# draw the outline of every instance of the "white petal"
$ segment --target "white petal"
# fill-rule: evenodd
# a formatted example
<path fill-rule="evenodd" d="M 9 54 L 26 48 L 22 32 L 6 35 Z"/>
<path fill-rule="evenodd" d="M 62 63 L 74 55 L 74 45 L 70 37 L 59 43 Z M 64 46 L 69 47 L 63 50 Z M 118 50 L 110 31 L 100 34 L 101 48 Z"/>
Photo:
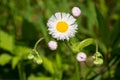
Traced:
<path fill-rule="evenodd" d="M 53 22 L 56 21 L 56 18 L 53 14 L 50 19 L 49 18 L 48 22 L 51 21 Z"/>
<path fill-rule="evenodd" d="M 56 15 L 55 16 L 57 20 L 61 20 L 61 14 L 62 13 L 58 12 L 54 14 Z"/>
<path fill-rule="evenodd" d="M 63 21 L 67 21 L 69 19 L 70 15 L 71 14 L 62 13 L 62 19 Z"/>
<path fill-rule="evenodd" d="M 72 16 L 70 16 L 67 21 L 68 21 L 68 22 L 70 25 L 74 23 L 75 23 L 76 19 Z"/>

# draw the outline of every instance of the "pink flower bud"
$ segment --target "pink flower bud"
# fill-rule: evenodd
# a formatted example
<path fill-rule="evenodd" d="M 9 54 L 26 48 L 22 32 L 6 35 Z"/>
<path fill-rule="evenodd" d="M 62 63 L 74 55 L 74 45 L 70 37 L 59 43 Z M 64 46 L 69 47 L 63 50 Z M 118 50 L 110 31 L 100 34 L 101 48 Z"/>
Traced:
<path fill-rule="evenodd" d="M 57 48 L 57 42 L 55 41 L 49 41 L 48 43 L 48 47 L 52 50 L 56 50 Z"/>
<path fill-rule="evenodd" d="M 86 61 L 87 56 L 86 55 L 84 52 L 81 52 L 77 54 L 77 57 L 76 57 L 79 62 Z"/>
<path fill-rule="evenodd" d="M 76 17 L 80 16 L 81 12 L 81 10 L 77 7 L 73 7 L 72 10 L 72 15 Z"/>

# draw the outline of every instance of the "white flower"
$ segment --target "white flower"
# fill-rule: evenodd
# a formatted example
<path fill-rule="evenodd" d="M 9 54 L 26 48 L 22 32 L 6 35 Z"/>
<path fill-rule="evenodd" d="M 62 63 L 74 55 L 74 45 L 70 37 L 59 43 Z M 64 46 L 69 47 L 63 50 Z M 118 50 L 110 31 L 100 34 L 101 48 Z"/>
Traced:
<path fill-rule="evenodd" d="M 79 54 L 78 52 L 76 59 L 80 62 L 85 61 L 87 57 L 85 53 L 84 52 L 80 52 Z"/>
<path fill-rule="evenodd" d="M 55 41 L 49 41 L 48 43 L 48 47 L 52 50 L 56 50 L 57 48 L 57 42 Z"/>
<path fill-rule="evenodd" d="M 50 19 L 49 19 L 47 24 L 48 28 L 49 34 L 51 34 L 53 38 L 56 38 L 58 40 L 66 40 L 64 39 L 69 40 L 69 38 L 74 36 L 76 32 L 77 28 L 78 25 L 77 25 L 75 21 L 76 21 L 76 19 L 68 13 L 61 12 L 63 13 L 58 12 L 56 13 L 54 14 L 56 15 L 52 15 Z"/>
<path fill-rule="evenodd" d="M 73 6 L 72 11 L 73 16 L 77 17 L 80 16 L 81 12 L 81 11 L 78 7 L 74 7 Z"/>

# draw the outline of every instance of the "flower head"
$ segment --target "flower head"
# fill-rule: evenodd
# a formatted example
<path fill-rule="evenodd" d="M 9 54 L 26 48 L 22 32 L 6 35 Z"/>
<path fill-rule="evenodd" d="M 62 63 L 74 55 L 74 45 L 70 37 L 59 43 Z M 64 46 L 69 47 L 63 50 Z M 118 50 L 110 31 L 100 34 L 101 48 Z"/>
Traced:
<path fill-rule="evenodd" d="M 81 10 L 77 7 L 74 7 L 73 6 L 72 11 L 73 16 L 77 17 L 81 14 Z"/>
<path fill-rule="evenodd" d="M 87 57 L 85 53 L 83 52 L 81 52 L 77 54 L 77 57 L 76 57 L 79 62 L 85 61 Z"/>
<path fill-rule="evenodd" d="M 57 48 L 57 42 L 55 41 L 49 41 L 48 43 L 48 47 L 52 50 L 56 50 Z"/>
<path fill-rule="evenodd" d="M 74 36 L 76 32 L 77 28 L 77 25 L 75 21 L 76 21 L 76 19 L 68 13 L 63 13 L 65 12 L 60 13 L 62 12 L 59 12 L 55 13 L 55 15 L 52 15 L 50 19 L 49 19 L 47 24 L 48 28 L 49 34 L 51 34 L 53 38 L 56 38 L 58 40 L 66 40 L 64 39 L 69 40 L 69 38 Z"/>

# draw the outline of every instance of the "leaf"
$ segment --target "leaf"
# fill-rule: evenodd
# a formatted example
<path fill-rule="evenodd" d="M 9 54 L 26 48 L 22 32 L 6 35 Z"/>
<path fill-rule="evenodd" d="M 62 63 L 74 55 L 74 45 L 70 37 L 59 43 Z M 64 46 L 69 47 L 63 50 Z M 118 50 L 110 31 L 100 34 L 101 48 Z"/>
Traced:
<path fill-rule="evenodd" d="M 86 39 L 73 45 L 72 48 L 74 52 L 78 52 L 84 48 L 85 47 L 90 45 L 94 43 L 94 39 L 90 38 Z"/>
<path fill-rule="evenodd" d="M 99 75 L 97 76 L 92 80 L 100 80 L 102 76 L 101 75 Z"/>
<path fill-rule="evenodd" d="M 37 77 L 33 75 L 30 75 L 28 78 L 28 80 L 53 80 L 53 78 L 51 77 Z"/>
<path fill-rule="evenodd" d="M 4 53 L 0 55 L 0 65 L 4 66 L 5 65 L 8 63 L 9 63 L 10 59 L 11 61 L 12 56 L 6 53 Z"/>
<path fill-rule="evenodd" d="M 112 45 L 119 44 L 117 43 L 120 37 L 120 19 L 119 19 L 116 24 L 113 28 L 109 37 L 109 44 Z M 112 39 L 111 37 L 112 35 Z"/>
<path fill-rule="evenodd" d="M 56 68 L 57 72 L 57 75 L 59 79 L 62 78 L 63 72 L 63 68 L 62 61 L 61 57 L 59 53 L 57 53 L 56 56 L 56 62 L 57 70 Z"/>
<path fill-rule="evenodd" d="M 28 54 L 33 50 L 31 48 L 23 46 L 16 46 L 16 50 L 15 48 L 14 53 L 15 55 L 23 57 L 28 58 Z"/>
<path fill-rule="evenodd" d="M 26 43 L 30 42 L 31 40 L 31 44 L 33 41 L 36 41 L 38 37 L 38 35 L 37 37 L 38 33 L 37 29 L 36 29 L 34 24 L 26 19 L 23 20 L 22 31 L 22 36 L 25 41 L 26 39 Z"/>
<path fill-rule="evenodd" d="M 102 42 L 99 41 L 99 48 L 104 52 L 102 53 L 107 53 L 107 49 L 106 45 Z"/>
<path fill-rule="evenodd" d="M 12 69 L 14 69 L 20 60 L 20 57 L 16 56 L 14 58 L 13 56 L 12 63 Z"/>
<path fill-rule="evenodd" d="M 52 74 L 54 74 L 54 68 L 52 62 L 45 57 L 42 57 L 43 61 L 43 65 L 46 70 Z"/>
<path fill-rule="evenodd" d="M 100 9 L 99 7 L 100 12 L 104 15 L 102 16 L 106 16 L 108 11 L 108 10 L 105 0 L 101 0 L 99 1 L 100 3 Z"/>
<path fill-rule="evenodd" d="M 82 49 L 87 46 L 91 44 L 93 44 L 94 40 L 91 38 L 87 39 L 86 39 L 80 42 L 80 44 L 78 45 L 80 49 Z"/>
<path fill-rule="evenodd" d="M 109 33 L 109 29 L 107 25 L 107 19 L 104 18 L 102 14 L 101 14 L 97 8 L 96 7 L 96 12 L 97 16 L 99 29 L 98 34 L 99 36 L 105 44 L 109 44 L 108 43 L 109 38 L 108 40 L 109 35 L 108 37 Z"/>
<path fill-rule="evenodd" d="M 0 31 L 0 47 L 11 52 L 12 52 L 12 51 L 14 48 L 14 37 L 11 35 L 10 35 L 7 33 L 1 30 Z"/>
<path fill-rule="evenodd" d="M 40 18 L 44 18 L 41 16 L 39 16 L 39 19 L 35 24 L 37 28 L 43 35 L 47 43 L 49 40 L 48 34 L 47 30 L 46 25 L 42 24 L 45 22 Z"/>
<path fill-rule="evenodd" d="M 56 63 L 59 69 L 60 68 L 62 67 L 62 63 L 60 55 L 57 53 L 56 56 Z"/>
<path fill-rule="evenodd" d="M 94 2 L 93 2 L 90 0 L 87 1 L 88 8 L 86 9 L 88 9 L 87 12 L 88 10 L 87 15 L 87 21 L 88 31 L 89 29 L 88 34 L 89 32 L 91 36 L 95 36 L 96 35 L 94 31 L 95 31 L 95 27 L 97 30 L 98 26 L 97 18 L 95 10 L 95 6 Z"/>

